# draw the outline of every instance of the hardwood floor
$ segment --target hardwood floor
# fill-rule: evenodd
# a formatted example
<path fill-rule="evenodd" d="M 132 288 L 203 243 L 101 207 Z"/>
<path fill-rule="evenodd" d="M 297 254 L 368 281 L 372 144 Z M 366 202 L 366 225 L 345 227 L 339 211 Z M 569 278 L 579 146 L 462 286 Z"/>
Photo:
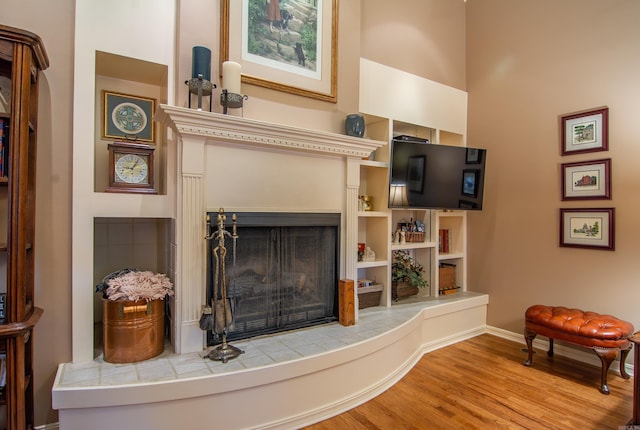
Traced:
<path fill-rule="evenodd" d="M 527 355 L 522 349 L 524 345 L 487 334 L 426 354 L 404 378 L 384 393 L 362 405 L 330 419 L 305 428 L 305 430 L 364 429 L 560 429 L 606 429 L 621 430 L 632 417 L 633 378 L 625 380 L 620 377 L 616 365 L 612 366 L 607 379 L 612 394 L 604 395 L 599 392 L 600 368 L 555 355 L 552 361 L 546 357 L 546 351 L 536 350 L 531 368 L 522 364 Z M 632 363 L 632 353 L 626 363 Z"/>

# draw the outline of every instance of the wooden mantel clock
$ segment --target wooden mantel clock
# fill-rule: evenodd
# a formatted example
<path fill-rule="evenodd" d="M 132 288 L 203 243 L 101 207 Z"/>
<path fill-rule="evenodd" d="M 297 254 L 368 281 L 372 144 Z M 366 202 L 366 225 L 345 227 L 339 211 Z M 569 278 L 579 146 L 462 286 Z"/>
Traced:
<path fill-rule="evenodd" d="M 154 187 L 153 164 L 154 147 L 149 145 L 136 143 L 120 142 L 113 142 L 108 145 L 109 153 L 109 185 L 106 192 L 131 193 L 138 193 L 157 194 L 157 190 Z"/>

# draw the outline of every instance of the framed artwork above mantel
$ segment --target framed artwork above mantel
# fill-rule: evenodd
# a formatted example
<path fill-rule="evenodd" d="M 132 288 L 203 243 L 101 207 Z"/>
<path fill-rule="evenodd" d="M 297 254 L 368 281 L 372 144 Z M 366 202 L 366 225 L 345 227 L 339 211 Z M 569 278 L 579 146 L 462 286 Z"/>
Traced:
<path fill-rule="evenodd" d="M 241 82 L 297 95 L 337 103 L 337 39 L 338 9 L 337 0 L 317 0 L 306 5 L 304 9 L 294 10 L 297 4 L 289 2 L 281 5 L 279 0 L 221 0 L 221 22 L 220 71 L 223 71 L 222 62 L 231 61 L 241 64 Z"/>

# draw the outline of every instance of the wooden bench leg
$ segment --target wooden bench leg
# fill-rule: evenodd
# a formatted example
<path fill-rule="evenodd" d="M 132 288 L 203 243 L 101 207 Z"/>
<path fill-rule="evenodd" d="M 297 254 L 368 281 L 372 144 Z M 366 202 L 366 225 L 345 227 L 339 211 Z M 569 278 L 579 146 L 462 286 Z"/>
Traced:
<path fill-rule="evenodd" d="M 532 362 L 533 352 L 533 348 L 532 344 L 537 334 L 537 333 L 527 328 L 525 328 L 525 334 L 524 332 L 525 341 L 527 345 L 528 352 L 528 356 L 527 360 L 523 363 L 526 366 L 531 366 Z"/>
<path fill-rule="evenodd" d="M 549 338 L 549 348 L 547 352 L 547 356 L 551 358 L 554 354 L 554 340 L 551 338 Z"/>
<path fill-rule="evenodd" d="M 607 384 L 607 374 L 611 364 L 615 359 L 617 357 L 620 350 L 617 348 L 608 348 L 594 347 L 593 349 L 600 359 L 602 364 L 601 371 L 601 383 L 600 392 L 604 394 L 609 394 L 610 390 Z"/>
<path fill-rule="evenodd" d="M 631 344 L 628 348 L 621 351 L 620 364 L 620 374 L 623 379 L 629 379 L 630 375 L 626 372 L 625 363 L 626 359 L 633 347 Z"/>

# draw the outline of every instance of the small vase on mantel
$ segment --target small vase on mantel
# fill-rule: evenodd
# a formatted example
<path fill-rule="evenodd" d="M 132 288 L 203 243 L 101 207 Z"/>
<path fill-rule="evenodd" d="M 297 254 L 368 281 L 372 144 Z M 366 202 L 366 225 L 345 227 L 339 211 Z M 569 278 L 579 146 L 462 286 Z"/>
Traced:
<path fill-rule="evenodd" d="M 407 282 L 399 281 L 392 281 L 392 298 L 395 302 L 396 300 L 416 295 L 417 295 L 420 289 L 416 286 L 412 286 Z"/>
<path fill-rule="evenodd" d="M 363 137 L 365 129 L 365 121 L 363 116 L 359 114 L 348 114 L 345 119 L 345 131 L 347 135 L 357 137 Z"/>

